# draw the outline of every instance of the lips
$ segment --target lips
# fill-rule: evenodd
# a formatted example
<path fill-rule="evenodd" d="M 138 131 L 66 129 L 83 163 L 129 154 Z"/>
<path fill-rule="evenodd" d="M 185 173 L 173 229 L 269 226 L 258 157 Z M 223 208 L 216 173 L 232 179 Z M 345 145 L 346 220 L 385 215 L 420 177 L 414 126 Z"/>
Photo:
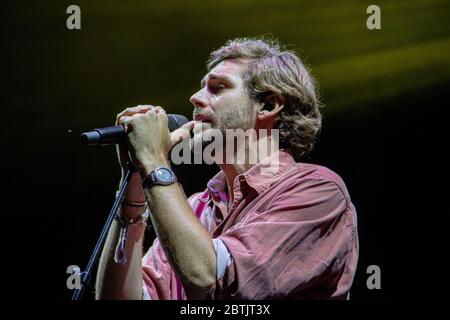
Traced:
<path fill-rule="evenodd" d="M 205 116 L 203 115 L 197 114 L 196 116 L 195 114 L 194 120 L 196 121 L 207 122 L 211 122 L 211 120 Z"/>

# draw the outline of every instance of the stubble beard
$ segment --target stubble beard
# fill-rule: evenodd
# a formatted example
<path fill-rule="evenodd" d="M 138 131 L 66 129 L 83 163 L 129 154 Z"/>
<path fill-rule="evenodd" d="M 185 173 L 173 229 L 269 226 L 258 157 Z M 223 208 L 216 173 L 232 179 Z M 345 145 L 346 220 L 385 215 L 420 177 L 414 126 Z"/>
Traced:
<path fill-rule="evenodd" d="M 233 143 L 226 140 L 226 136 L 227 130 L 243 129 L 244 130 L 250 129 L 254 127 L 256 116 L 256 111 L 251 101 L 249 100 L 243 104 L 224 108 L 224 110 L 217 114 L 211 116 L 211 127 L 203 131 L 202 128 L 202 135 L 194 135 L 194 137 L 191 141 L 191 150 L 196 150 L 195 146 L 200 143 L 202 152 L 206 147 L 214 142 L 214 136 L 207 134 L 212 130 L 216 130 L 216 134 L 221 134 L 223 139 L 223 149 L 225 150 L 227 143 Z M 211 139 L 207 139 L 209 136 L 213 136 Z M 202 123 L 201 126 L 206 125 Z"/>

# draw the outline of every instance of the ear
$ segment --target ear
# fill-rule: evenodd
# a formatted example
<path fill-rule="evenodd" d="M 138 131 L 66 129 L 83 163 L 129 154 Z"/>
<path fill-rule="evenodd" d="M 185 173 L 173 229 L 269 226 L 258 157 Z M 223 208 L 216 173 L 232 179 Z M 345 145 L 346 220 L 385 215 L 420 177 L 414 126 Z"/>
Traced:
<path fill-rule="evenodd" d="M 257 115 L 259 121 L 265 121 L 272 120 L 270 119 L 276 120 L 277 116 L 281 111 L 284 107 L 285 100 L 284 97 L 279 94 L 275 93 L 271 93 L 264 99 L 264 103 L 262 103 Z"/>

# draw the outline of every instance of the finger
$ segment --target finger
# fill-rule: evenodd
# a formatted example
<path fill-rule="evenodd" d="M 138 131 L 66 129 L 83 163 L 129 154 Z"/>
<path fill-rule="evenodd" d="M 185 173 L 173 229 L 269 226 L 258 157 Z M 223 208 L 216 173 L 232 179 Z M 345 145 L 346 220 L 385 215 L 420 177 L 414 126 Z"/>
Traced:
<path fill-rule="evenodd" d="M 161 107 L 159 106 L 155 106 L 151 109 L 153 110 L 157 113 L 165 113 L 165 110 Z"/>
<path fill-rule="evenodd" d="M 133 117 L 131 116 L 122 116 L 120 119 L 119 124 L 121 125 L 125 125 L 129 124 Z"/>
<path fill-rule="evenodd" d="M 117 117 L 125 116 L 129 116 L 134 114 L 137 113 L 144 113 L 152 109 L 152 106 L 150 105 L 141 105 L 134 107 L 125 109 L 125 110 L 118 114 Z"/>
<path fill-rule="evenodd" d="M 172 146 L 173 146 L 179 143 L 190 136 L 190 132 L 194 126 L 196 122 L 197 121 L 190 121 L 171 133 L 171 138 Z"/>
<path fill-rule="evenodd" d="M 122 116 L 119 120 L 119 125 L 123 125 L 125 128 L 125 132 L 129 132 L 131 128 L 131 124 L 132 116 Z"/>
<path fill-rule="evenodd" d="M 191 121 L 189 122 L 188 122 L 181 127 L 180 128 L 180 129 L 183 128 L 189 131 L 192 130 L 195 125 L 196 125 L 197 121 Z"/>
<path fill-rule="evenodd" d="M 147 113 L 153 113 L 151 114 L 156 115 L 159 120 L 160 121 L 161 121 L 162 126 L 167 127 L 168 127 L 168 119 L 167 115 L 165 111 L 162 107 L 158 106 L 153 106 L 153 108 Z"/>
<path fill-rule="evenodd" d="M 120 163 L 123 168 L 125 168 L 127 164 L 130 160 L 128 154 L 128 148 L 126 143 L 120 143 L 116 145 L 117 155 L 118 153 Z"/>
<path fill-rule="evenodd" d="M 120 124 L 119 123 L 120 118 L 124 116 L 130 116 L 137 113 L 145 113 L 153 108 L 153 106 L 149 105 L 138 105 L 138 106 L 125 109 L 125 110 L 118 114 L 117 113 L 116 120 L 116 125 Z"/>

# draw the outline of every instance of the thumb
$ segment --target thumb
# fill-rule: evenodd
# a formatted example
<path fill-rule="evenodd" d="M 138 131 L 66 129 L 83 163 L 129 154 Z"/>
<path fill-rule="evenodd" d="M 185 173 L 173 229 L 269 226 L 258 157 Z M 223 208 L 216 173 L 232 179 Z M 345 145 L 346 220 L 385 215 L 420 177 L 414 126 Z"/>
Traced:
<path fill-rule="evenodd" d="M 197 121 L 190 121 L 171 133 L 171 141 L 172 147 L 177 144 L 179 143 L 188 137 L 190 137 L 190 132 L 195 125 Z"/>

